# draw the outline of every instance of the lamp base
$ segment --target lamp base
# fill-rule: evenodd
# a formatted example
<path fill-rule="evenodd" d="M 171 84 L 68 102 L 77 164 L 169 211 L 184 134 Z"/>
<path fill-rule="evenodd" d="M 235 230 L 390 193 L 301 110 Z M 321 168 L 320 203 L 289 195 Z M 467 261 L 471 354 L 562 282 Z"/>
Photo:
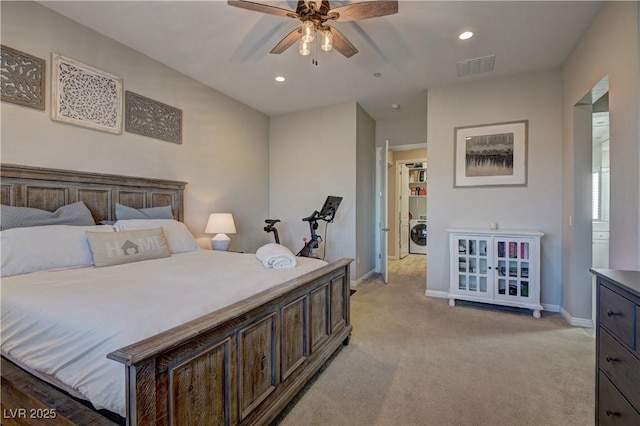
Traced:
<path fill-rule="evenodd" d="M 211 245 L 213 250 L 224 251 L 228 251 L 229 249 L 231 240 L 230 239 L 226 234 L 222 233 L 213 237 L 211 241 Z"/>

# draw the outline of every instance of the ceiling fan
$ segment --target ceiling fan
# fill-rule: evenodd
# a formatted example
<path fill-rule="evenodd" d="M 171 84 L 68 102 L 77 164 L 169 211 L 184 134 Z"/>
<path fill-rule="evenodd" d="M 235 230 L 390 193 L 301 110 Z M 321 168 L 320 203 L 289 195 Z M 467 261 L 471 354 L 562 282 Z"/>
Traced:
<path fill-rule="evenodd" d="M 326 24 L 330 22 L 343 22 L 356 21 L 394 14 L 398 12 L 398 1 L 369 1 L 344 5 L 332 9 L 328 1 L 306 0 L 298 1 L 295 11 L 285 9 L 273 6 L 242 0 L 229 0 L 228 5 L 268 14 L 297 19 L 301 21 L 301 25 L 284 37 L 269 53 L 280 54 L 297 42 L 299 42 L 299 53 L 305 56 L 311 53 L 312 42 L 319 36 L 321 50 L 328 51 L 334 48 L 348 59 L 358 52 L 355 46 L 339 31 L 334 27 Z M 313 61 L 317 66 L 317 62 L 314 57 Z"/>

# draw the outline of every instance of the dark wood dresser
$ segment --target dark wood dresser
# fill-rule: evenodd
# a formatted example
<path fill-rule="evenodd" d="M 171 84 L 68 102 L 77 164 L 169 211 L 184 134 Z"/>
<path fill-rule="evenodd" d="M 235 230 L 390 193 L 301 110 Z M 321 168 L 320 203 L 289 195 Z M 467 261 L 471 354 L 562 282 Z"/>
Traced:
<path fill-rule="evenodd" d="M 604 269 L 590 269 L 597 277 L 596 356 L 596 425 L 640 425 L 640 271 L 628 271 Z"/>

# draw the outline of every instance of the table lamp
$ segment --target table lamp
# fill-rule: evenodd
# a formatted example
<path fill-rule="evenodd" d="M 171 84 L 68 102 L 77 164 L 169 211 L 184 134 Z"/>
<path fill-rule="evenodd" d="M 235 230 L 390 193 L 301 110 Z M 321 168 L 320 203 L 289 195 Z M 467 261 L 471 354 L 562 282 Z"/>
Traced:
<path fill-rule="evenodd" d="M 211 233 L 216 234 L 211 241 L 212 249 L 215 250 L 228 251 L 231 239 L 225 234 L 236 234 L 236 229 L 232 214 L 230 213 L 211 213 L 204 233 Z"/>

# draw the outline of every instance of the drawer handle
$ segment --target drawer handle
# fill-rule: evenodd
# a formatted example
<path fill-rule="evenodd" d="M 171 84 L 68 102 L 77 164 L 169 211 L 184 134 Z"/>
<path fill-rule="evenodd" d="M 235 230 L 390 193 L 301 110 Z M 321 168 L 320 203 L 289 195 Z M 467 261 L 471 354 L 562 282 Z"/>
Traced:
<path fill-rule="evenodd" d="M 616 362 L 621 360 L 618 358 L 608 356 L 605 358 L 607 362 L 611 363 L 612 362 Z"/>
<path fill-rule="evenodd" d="M 605 412 L 607 416 L 619 416 L 620 414 L 620 413 L 607 409 Z"/>
<path fill-rule="evenodd" d="M 612 316 L 620 316 L 623 314 L 619 312 L 615 312 L 611 310 L 608 310 L 607 313 L 607 315 L 611 317 Z"/>

